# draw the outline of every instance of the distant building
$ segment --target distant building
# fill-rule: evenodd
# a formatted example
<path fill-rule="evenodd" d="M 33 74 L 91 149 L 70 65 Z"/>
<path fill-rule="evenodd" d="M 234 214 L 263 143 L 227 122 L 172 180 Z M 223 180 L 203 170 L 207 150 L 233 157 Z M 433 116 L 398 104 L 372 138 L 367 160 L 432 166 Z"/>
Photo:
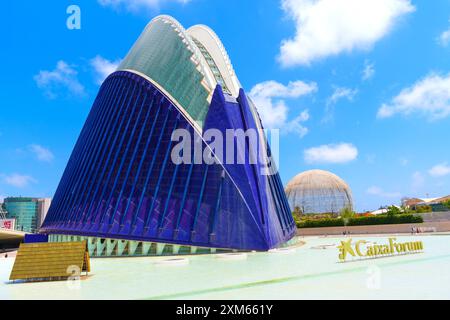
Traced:
<path fill-rule="evenodd" d="M 2 219 L 6 219 L 7 213 L 6 209 L 5 208 L 3 203 L 0 203 L 0 220 Z"/>
<path fill-rule="evenodd" d="M 424 202 L 424 200 L 423 199 L 415 198 L 407 198 L 402 200 L 402 206 L 409 208 L 413 207 L 420 203 Z"/>
<path fill-rule="evenodd" d="M 433 212 L 442 211 L 449 211 L 450 209 L 447 205 L 446 207 L 444 204 L 450 201 L 450 195 L 446 196 L 437 198 L 407 198 L 402 200 L 402 205 L 407 208 L 411 209 L 415 209 L 418 207 L 423 206 L 427 206 L 431 207 Z"/>
<path fill-rule="evenodd" d="M 381 208 L 377 210 L 373 211 L 368 214 L 372 215 L 386 215 L 389 211 L 389 207 L 386 207 L 385 208 Z M 403 211 L 402 207 L 396 205 L 392 205 L 394 206 L 390 206 L 390 207 L 394 207 L 398 208 L 402 213 Z"/>
<path fill-rule="evenodd" d="M 47 198 L 12 197 L 4 198 L 4 206 L 7 218 L 11 219 L 15 219 L 15 229 L 28 232 L 35 232 L 42 224 L 50 207 L 51 199 Z"/>
<path fill-rule="evenodd" d="M 387 214 L 388 210 L 389 209 L 383 208 L 381 209 L 380 209 L 370 212 L 370 215 L 382 215 Z"/>
<path fill-rule="evenodd" d="M 46 217 L 47 213 L 49 210 L 51 203 L 51 199 L 49 198 L 42 198 L 38 200 L 38 223 L 38 227 L 39 229 L 42 225 Z"/>

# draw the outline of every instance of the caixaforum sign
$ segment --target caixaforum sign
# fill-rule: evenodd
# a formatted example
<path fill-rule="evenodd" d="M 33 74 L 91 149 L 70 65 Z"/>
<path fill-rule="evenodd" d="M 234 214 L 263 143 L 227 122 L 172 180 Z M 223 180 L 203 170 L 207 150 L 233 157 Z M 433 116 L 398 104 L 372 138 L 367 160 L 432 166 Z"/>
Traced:
<path fill-rule="evenodd" d="M 423 252 L 424 246 L 422 241 L 398 243 L 396 238 L 389 238 L 388 243 L 384 244 L 373 244 L 364 240 L 353 242 L 353 238 L 346 241 L 341 241 L 341 245 L 338 246 L 339 252 L 339 260 L 342 262 L 346 261 L 348 257 L 372 258 L 404 254 L 409 253 L 418 253 Z"/>

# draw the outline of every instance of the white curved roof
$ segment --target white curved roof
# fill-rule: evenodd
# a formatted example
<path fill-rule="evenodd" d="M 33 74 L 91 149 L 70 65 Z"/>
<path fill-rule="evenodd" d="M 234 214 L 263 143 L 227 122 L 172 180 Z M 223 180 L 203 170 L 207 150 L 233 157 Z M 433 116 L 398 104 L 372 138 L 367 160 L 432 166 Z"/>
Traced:
<path fill-rule="evenodd" d="M 149 22 L 146 29 L 156 22 L 159 21 L 170 24 L 179 35 L 188 50 L 193 53 L 192 60 L 197 66 L 198 71 L 204 76 L 204 83 L 211 95 L 214 91 L 217 84 L 221 85 L 225 91 L 235 97 L 238 97 L 241 85 L 237 77 L 229 57 L 225 48 L 218 36 L 212 29 L 205 25 L 195 25 L 186 30 L 175 18 L 167 15 L 159 15 Z M 204 55 L 206 50 L 214 62 L 207 61 L 208 57 Z M 214 69 L 217 67 L 219 74 Z"/>
<path fill-rule="evenodd" d="M 216 83 L 208 65 L 204 59 L 202 54 L 196 44 L 194 43 L 184 27 L 174 18 L 168 15 L 159 15 L 153 19 L 149 22 L 146 28 L 150 26 L 154 23 L 159 20 L 172 25 L 179 34 L 179 35 L 182 40 L 186 45 L 187 49 L 193 53 L 192 61 L 198 66 L 199 70 L 205 78 L 211 92 L 214 91 Z"/>
<path fill-rule="evenodd" d="M 199 42 L 208 52 L 211 56 L 219 70 L 230 92 L 234 96 L 238 96 L 241 85 L 236 75 L 229 57 L 224 46 L 215 32 L 207 26 L 203 25 L 195 25 L 186 31 L 188 35 Z M 210 65 L 206 62 L 210 69 L 211 71 Z"/>
<path fill-rule="evenodd" d="M 229 57 L 221 41 L 214 31 L 204 25 L 196 25 L 186 30 L 177 20 L 170 16 L 166 15 L 161 15 L 152 19 L 147 25 L 144 31 L 133 47 L 120 67 L 122 69 L 127 69 L 139 71 L 147 75 L 153 79 L 158 76 L 161 70 L 157 66 L 161 60 L 165 60 L 166 57 L 159 57 L 159 61 L 155 61 L 156 49 L 151 47 L 151 41 L 157 44 L 157 41 L 164 42 L 164 38 L 158 37 L 158 33 L 164 32 L 168 32 L 167 29 L 159 32 L 158 25 L 165 24 L 170 26 L 173 32 L 177 34 L 179 38 L 177 42 L 184 45 L 186 51 L 192 54 L 189 59 L 202 79 L 198 82 L 208 93 L 208 102 L 210 103 L 217 84 L 220 84 L 225 92 L 237 97 L 241 88 L 241 84 L 237 78 Z M 165 52 L 171 57 L 173 57 L 174 52 Z M 164 87 L 166 83 L 159 83 Z M 173 41 L 173 36 L 171 39 L 166 41 Z"/>

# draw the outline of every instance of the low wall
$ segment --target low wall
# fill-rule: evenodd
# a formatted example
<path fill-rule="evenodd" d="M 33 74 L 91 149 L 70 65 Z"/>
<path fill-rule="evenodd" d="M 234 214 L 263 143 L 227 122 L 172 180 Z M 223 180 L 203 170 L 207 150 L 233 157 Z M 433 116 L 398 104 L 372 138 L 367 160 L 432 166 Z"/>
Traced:
<path fill-rule="evenodd" d="M 419 224 L 405 224 L 387 225 L 365 226 L 334 227 L 314 228 L 306 228 L 298 229 L 298 235 L 302 236 L 325 235 L 342 235 L 346 231 L 356 235 L 361 234 L 386 234 L 407 233 L 411 233 L 413 227 L 419 228 L 434 229 L 438 232 L 450 232 L 450 221 L 446 221 L 444 222 L 427 222 Z"/>
<path fill-rule="evenodd" d="M 419 214 L 424 220 L 424 222 L 441 222 L 450 221 L 450 211 L 446 211 L 448 212 L 441 212 L 425 213 Z"/>

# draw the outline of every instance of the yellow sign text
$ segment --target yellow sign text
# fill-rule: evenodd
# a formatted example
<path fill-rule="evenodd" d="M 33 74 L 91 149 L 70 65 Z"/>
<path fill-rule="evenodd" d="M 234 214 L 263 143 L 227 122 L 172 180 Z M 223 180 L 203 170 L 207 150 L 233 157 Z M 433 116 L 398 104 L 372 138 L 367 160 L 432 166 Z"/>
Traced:
<path fill-rule="evenodd" d="M 353 238 L 346 241 L 341 241 L 341 246 L 338 246 L 339 252 L 339 259 L 344 262 L 349 256 L 354 257 L 372 258 L 386 256 L 390 256 L 398 254 L 413 253 L 418 253 L 424 250 L 423 242 L 421 241 L 398 243 L 396 242 L 397 238 L 389 238 L 389 242 L 386 244 L 375 244 L 369 245 L 369 242 L 362 240 L 353 243 Z"/>

